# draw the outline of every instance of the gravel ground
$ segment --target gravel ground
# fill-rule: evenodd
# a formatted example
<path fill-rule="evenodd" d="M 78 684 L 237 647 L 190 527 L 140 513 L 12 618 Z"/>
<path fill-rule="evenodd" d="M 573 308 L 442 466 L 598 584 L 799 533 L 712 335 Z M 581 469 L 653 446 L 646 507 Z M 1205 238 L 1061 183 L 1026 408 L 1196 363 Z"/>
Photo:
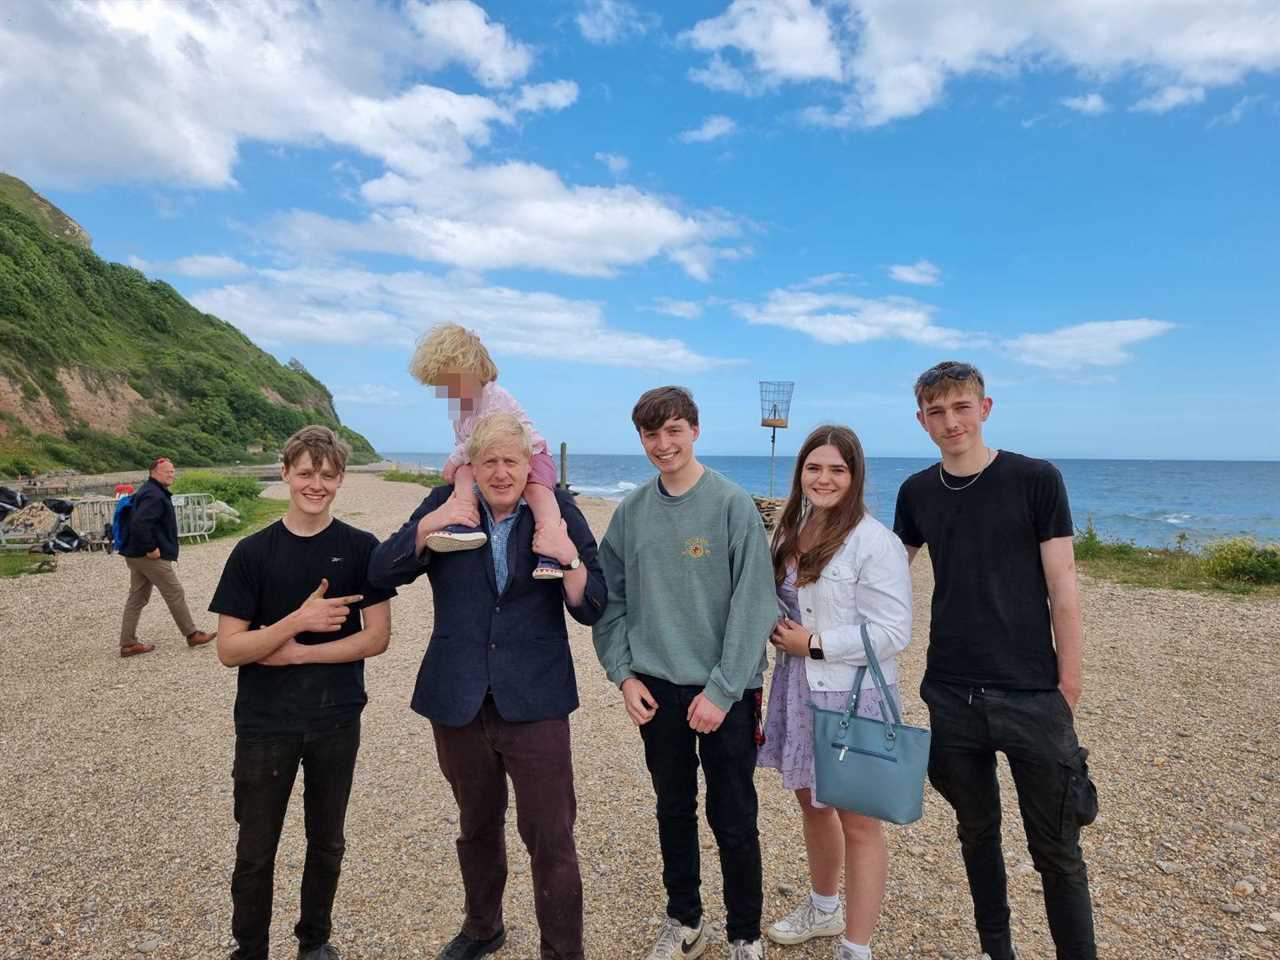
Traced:
<path fill-rule="evenodd" d="M 72 555 L 55 574 L 0 581 L 0 703 L 0 958 L 213 958 L 227 954 L 234 833 L 231 807 L 234 675 L 218 663 L 213 648 L 187 649 L 157 596 L 145 612 L 139 637 L 158 643 L 156 653 L 123 661 L 116 656 L 119 617 L 128 579 L 122 561 L 101 555 Z M 1085 837 L 1103 957 L 1280 957 L 1280 603 L 1126 587 L 1085 581 L 1086 691 L 1077 723 L 1102 795 L 1103 813 Z M 335 942 L 348 958 L 431 958 L 460 926 L 462 896 L 453 844 L 457 810 L 435 763 L 429 725 L 406 707 L 432 621 L 426 582 L 406 589 L 393 605 L 393 646 L 366 668 L 370 697 L 348 826 L 348 851 L 336 908 Z M 637 735 L 595 661 L 588 630 L 570 625 L 583 706 L 573 717 L 588 955 L 603 958 L 643 957 L 664 909 L 651 794 Z M 878 957 L 967 957 L 976 953 L 967 889 L 948 807 L 929 790 L 924 820 L 905 828 L 888 827 L 892 859 L 889 893 L 875 942 Z M 808 888 L 799 817 L 773 771 L 759 772 L 767 921 L 784 913 Z M 1005 836 L 1016 939 L 1026 960 L 1051 957 L 1037 878 L 1030 865 L 1004 765 Z M 423 488 L 352 474 L 337 501 L 336 514 L 385 537 L 423 497 Z M 304 848 L 300 796 L 295 795 L 277 859 L 276 955 L 291 955 Z M 511 822 L 507 958 L 537 957 L 528 865 Z M 185 546 L 179 572 L 194 612 L 205 609 L 232 543 Z M 930 589 L 927 564 L 917 564 L 915 638 L 902 663 L 908 720 L 923 724 L 926 712 L 913 691 L 922 671 Z M 723 921 L 718 868 L 704 823 L 704 878 L 709 920 Z M 830 943 L 769 951 L 790 958 L 830 957 Z M 612 507 L 606 501 L 583 501 L 594 530 L 602 533 Z"/>

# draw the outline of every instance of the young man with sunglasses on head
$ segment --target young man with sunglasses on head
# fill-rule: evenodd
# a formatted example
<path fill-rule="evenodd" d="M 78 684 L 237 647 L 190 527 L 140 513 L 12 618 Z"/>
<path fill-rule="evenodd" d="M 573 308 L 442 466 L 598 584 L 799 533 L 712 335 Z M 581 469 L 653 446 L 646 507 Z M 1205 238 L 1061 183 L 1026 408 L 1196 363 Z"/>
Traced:
<path fill-rule="evenodd" d="M 954 807 L 981 947 L 989 960 L 1014 959 L 1001 835 L 1001 811 L 995 753 L 1004 752 L 1012 772 L 1031 857 L 1042 879 L 1048 924 L 1060 960 L 1095 960 L 1096 952 L 1087 869 L 1079 843 L 1080 828 L 1097 816 L 1096 795 L 1074 727 L 1073 713 L 1082 691 L 1082 629 L 1073 550 L 1073 529 L 1064 480 L 1051 463 L 987 447 L 982 430 L 992 408 L 981 373 L 972 365 L 948 361 L 927 370 L 916 381 L 917 419 L 943 454 L 941 462 L 908 478 L 899 490 L 894 527 L 912 559 L 927 544 L 935 581 L 926 672 L 920 691 L 931 717 L 930 783 Z"/>

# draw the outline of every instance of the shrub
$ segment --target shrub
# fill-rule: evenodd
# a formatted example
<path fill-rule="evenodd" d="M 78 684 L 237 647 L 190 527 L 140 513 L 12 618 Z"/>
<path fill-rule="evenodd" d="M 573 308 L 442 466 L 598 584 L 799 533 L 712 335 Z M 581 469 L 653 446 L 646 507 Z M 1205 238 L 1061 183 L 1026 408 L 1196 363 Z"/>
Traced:
<path fill-rule="evenodd" d="M 1095 527 L 1091 516 L 1088 516 L 1084 531 L 1078 531 L 1074 539 L 1075 557 L 1079 560 L 1090 560 L 1104 557 L 1115 558 L 1127 558 L 1132 556 L 1137 549 L 1132 543 L 1115 540 L 1107 541 L 1101 538 Z"/>
<path fill-rule="evenodd" d="M 444 485 L 445 481 L 439 473 L 432 473 L 402 470 L 398 469 L 390 469 L 382 473 L 382 478 L 389 481 L 415 483 L 427 487 L 434 487 Z"/>
<path fill-rule="evenodd" d="M 251 477 L 234 476 L 211 471 L 193 470 L 180 473 L 171 488 L 174 493 L 207 493 L 235 508 L 240 504 L 257 500 L 261 490 L 260 483 Z"/>
<path fill-rule="evenodd" d="M 1203 551 L 1205 567 L 1212 579 L 1223 581 L 1235 581 L 1256 584 L 1280 584 L 1280 546 L 1260 546 L 1250 538 L 1232 538 L 1208 544 Z"/>

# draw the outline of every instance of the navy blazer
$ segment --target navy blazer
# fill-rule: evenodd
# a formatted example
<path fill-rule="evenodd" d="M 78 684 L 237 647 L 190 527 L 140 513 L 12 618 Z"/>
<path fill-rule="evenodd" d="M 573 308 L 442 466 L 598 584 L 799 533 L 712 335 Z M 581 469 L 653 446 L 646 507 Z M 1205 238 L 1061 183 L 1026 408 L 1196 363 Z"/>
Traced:
<path fill-rule="evenodd" d="M 569 533 L 588 572 L 582 605 L 567 605 L 560 582 L 534 580 L 531 575 L 537 560 L 532 551 L 533 521 L 529 507 L 523 507 L 508 541 L 508 584 L 498 593 L 490 542 L 477 550 L 415 554 L 417 524 L 422 517 L 444 503 L 454 489 L 447 485 L 435 488 L 400 529 L 372 552 L 368 574 L 369 583 L 380 588 L 400 587 L 426 573 L 432 587 L 435 625 L 417 677 L 411 707 L 419 714 L 447 726 L 464 726 L 476 717 L 489 690 L 503 719 L 516 722 L 566 718 L 580 704 L 564 614 L 565 607 L 577 622 L 590 626 L 600 619 L 607 602 L 607 590 L 595 540 L 582 513 L 565 492 L 555 492 Z M 484 510 L 479 511 L 487 533 L 488 520 Z"/>

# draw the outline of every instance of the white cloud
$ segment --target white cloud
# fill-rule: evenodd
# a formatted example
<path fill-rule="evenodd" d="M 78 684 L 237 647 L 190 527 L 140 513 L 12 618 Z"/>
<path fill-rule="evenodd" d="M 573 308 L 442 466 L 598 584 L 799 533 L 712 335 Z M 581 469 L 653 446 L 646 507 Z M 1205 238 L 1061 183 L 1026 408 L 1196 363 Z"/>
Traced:
<path fill-rule="evenodd" d="M 738 230 L 725 215 L 677 209 L 674 202 L 629 186 L 583 187 L 566 183 L 552 170 L 523 162 L 483 165 L 474 155 L 488 146 L 495 130 L 515 127 L 524 113 L 565 109 L 577 100 L 578 87 L 568 80 L 516 85 L 531 67 L 533 53 L 467 0 L 397 5 L 364 0 L 330 0 L 319 4 L 277 0 L 226 0 L 217 4 L 170 3 L 165 0 L 70 0 L 55 4 L 21 4 L 0 20 L 0 166 L 47 187 L 137 181 L 206 188 L 232 187 L 241 143 L 248 141 L 309 149 L 331 145 L 358 152 L 384 167 L 358 194 L 371 210 L 362 221 L 329 220 L 301 210 L 283 218 L 283 232 L 303 248 L 388 251 L 470 269 L 535 268 L 598 276 L 664 256 L 702 280 L 716 260 L 734 254 L 717 245 Z M 467 94 L 420 82 L 421 73 L 449 63 L 464 64 L 482 83 L 505 88 L 495 97 Z M 328 227 L 333 237 L 303 236 L 297 227 Z"/>
<path fill-rule="evenodd" d="M 506 86 L 528 70 L 532 55 L 466 0 L 426 5 L 414 1 L 404 7 L 354 0 L 309 5 L 278 0 L 226 0 L 217 4 L 170 3 L 165 0 L 69 0 L 56 4 L 19 4 L 0 23 L 0 166 L 48 184 L 73 186 L 128 179 L 216 189 L 232 185 L 240 143 L 251 140 L 278 145 L 314 146 L 321 142 L 347 147 L 387 162 L 426 164 L 466 159 L 470 147 L 487 142 L 492 124 L 512 124 L 523 103 L 509 109 L 485 97 L 462 95 L 417 81 L 422 73 L 461 59 L 483 82 Z"/>
<path fill-rule="evenodd" d="M 604 152 L 596 152 L 593 158 L 604 164 L 615 177 L 619 177 L 625 174 L 629 167 L 629 159 L 623 155 Z"/>
<path fill-rule="evenodd" d="M 407 7 L 408 18 L 418 30 L 420 37 L 416 43 L 425 67 L 439 69 L 454 61 L 463 64 L 487 87 L 505 87 L 525 76 L 533 62 L 533 51 L 525 44 L 510 40 L 503 25 L 490 22 L 484 10 L 469 0 L 439 0 L 427 3 L 412 0 Z"/>
<path fill-rule="evenodd" d="M 1087 115 L 1099 115 L 1107 112 L 1109 108 L 1104 97 L 1095 91 L 1084 95 L 1063 98 L 1059 101 L 1062 105 L 1075 112 Z"/>
<path fill-rule="evenodd" d="M 898 264 L 890 266 L 889 273 L 892 278 L 900 282 L 917 285 L 930 286 L 937 286 L 941 281 L 941 270 L 938 266 L 927 260 L 921 259 L 913 264 L 907 265 Z"/>
<path fill-rule="evenodd" d="M 1036 366 L 1061 370 L 1074 370 L 1090 366 L 1113 366 L 1123 364 L 1133 358 L 1127 348 L 1173 330 L 1174 324 L 1148 319 L 1132 319 L 1119 321 L 1088 322 L 1040 334 L 1026 334 L 1004 341 L 1002 346 L 1017 359 Z"/>
<path fill-rule="evenodd" d="M 703 305 L 698 301 L 681 300 L 664 297 L 655 297 L 652 309 L 656 312 L 684 319 L 693 319 L 699 317 L 703 311 Z"/>
<path fill-rule="evenodd" d="M 746 58 L 752 70 L 765 85 L 773 86 L 785 81 L 840 80 L 843 74 L 840 54 L 826 9 L 807 0 L 734 0 L 725 12 L 716 17 L 700 21 L 680 37 L 695 49 L 713 54 L 711 73 L 694 77 L 715 89 L 727 89 L 724 78 L 741 73 L 723 59 L 723 50 L 736 50 Z"/>
<path fill-rule="evenodd" d="M 576 83 L 564 80 L 523 86 L 513 104 L 513 108 L 519 112 L 538 112 L 550 110 L 562 110 L 576 102 L 578 95 L 578 88 Z"/>
<path fill-rule="evenodd" d="M 688 75 L 690 79 L 713 90 L 740 94 L 748 96 L 756 96 L 766 91 L 766 85 L 754 79 L 749 78 L 745 73 L 733 66 L 716 52 L 704 68 L 690 68 Z"/>
<path fill-rule="evenodd" d="M 201 278 L 241 276 L 250 272 L 250 268 L 243 263 L 229 256 L 215 255 L 193 255 L 169 261 L 150 261 L 134 256 L 129 257 L 130 265 L 143 272 L 155 274 L 159 273 Z"/>
<path fill-rule="evenodd" d="M 706 143 L 731 134 L 736 130 L 736 123 L 732 118 L 722 115 L 712 115 L 707 117 L 699 127 L 684 131 L 678 135 L 677 139 L 684 143 Z"/>
<path fill-rule="evenodd" d="M 527 267 L 583 276 L 612 276 L 620 268 L 663 256 L 683 267 L 690 276 L 706 281 L 714 261 L 737 254 L 714 243 L 739 232 L 736 222 L 716 213 L 681 213 L 667 203 L 628 184 L 609 187 L 569 186 L 555 172 L 530 164 L 512 163 L 495 166 L 442 169 L 421 178 L 391 173 L 364 185 L 363 195 L 376 211 L 363 222 L 344 221 L 297 210 L 281 219 L 274 231 L 277 240 L 291 249 L 375 252 L 398 254 L 474 270 Z"/>
<path fill-rule="evenodd" d="M 1209 123 L 1209 127 L 1226 126 L 1233 126 L 1239 123 L 1249 110 L 1266 99 L 1263 95 L 1249 95 L 1241 98 L 1227 111 L 1214 117 Z"/>
<path fill-rule="evenodd" d="M 798 286 L 772 290 L 762 304 L 734 303 L 731 309 L 752 324 L 777 326 L 801 332 L 824 344 L 853 344 L 885 339 L 900 339 L 932 347 L 981 346 L 986 340 L 957 330 L 938 326 L 932 322 L 936 307 L 905 297 L 866 298 L 840 292 L 820 292 Z"/>
<path fill-rule="evenodd" d="M 353 386 L 338 388 L 334 396 L 335 401 L 354 404 L 378 406 L 402 406 L 407 404 L 407 398 L 397 390 L 380 384 L 361 384 Z"/>
<path fill-rule="evenodd" d="M 256 340 L 267 345 L 319 343 L 409 348 L 424 328 L 438 322 L 453 321 L 474 329 L 499 356 L 506 355 L 665 371 L 703 371 L 734 361 L 698 354 L 681 340 L 624 331 L 607 325 L 601 304 L 540 292 L 533 292 L 416 272 L 381 274 L 352 269 L 299 268 L 290 270 L 263 270 L 255 280 L 204 291 L 191 298 L 196 307 L 231 322 Z"/>
<path fill-rule="evenodd" d="M 582 35 L 588 42 L 599 45 L 610 45 L 618 43 L 631 36 L 641 36 L 658 25 L 659 19 L 655 14 L 641 12 L 632 4 L 623 0 L 585 0 L 580 11 L 575 17 L 575 21 Z"/>
<path fill-rule="evenodd" d="M 1134 82 L 1152 91 L 1140 108 L 1157 112 L 1200 101 L 1206 89 L 1240 83 L 1251 74 L 1280 70 L 1280 23 L 1273 0 L 1145 0 L 1141 3 L 1118 3 L 1105 0 L 1041 0 L 1033 4 L 1001 0 L 826 0 L 821 6 L 808 0 L 733 0 L 721 15 L 699 22 L 682 37 L 713 56 L 695 80 L 722 90 L 751 94 L 792 80 L 839 81 L 844 91 L 837 105 L 813 104 L 803 114 L 810 122 L 840 127 L 873 126 L 917 115 L 941 102 L 950 81 L 967 76 L 998 76 L 1049 69 L 1067 70 L 1090 82 Z"/>
<path fill-rule="evenodd" d="M 1183 106 L 1203 102 L 1205 98 L 1205 88 L 1200 86 L 1169 85 L 1138 101 L 1130 108 L 1132 111 L 1162 114 Z"/>

